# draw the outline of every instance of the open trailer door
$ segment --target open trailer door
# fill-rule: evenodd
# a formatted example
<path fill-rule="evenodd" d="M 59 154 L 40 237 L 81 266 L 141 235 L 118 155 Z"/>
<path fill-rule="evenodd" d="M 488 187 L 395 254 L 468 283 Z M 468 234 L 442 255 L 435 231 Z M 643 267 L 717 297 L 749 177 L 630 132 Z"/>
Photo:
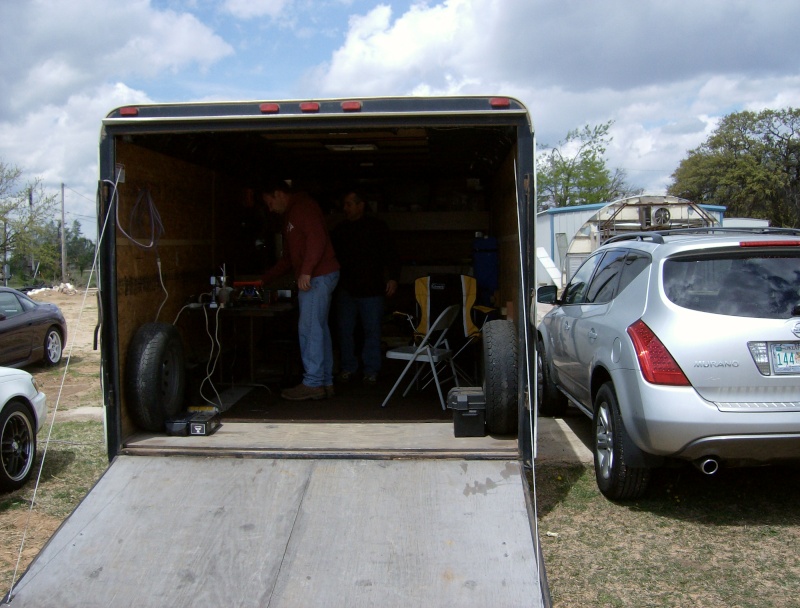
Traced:
<path fill-rule="evenodd" d="M 141 456 L 119 456 L 74 513 L 63 524 L 13 590 L 10 604 L 17 607 L 164 606 L 292 607 L 303 606 L 543 606 L 543 601 L 526 497 L 528 488 L 518 460 L 468 460 L 262 459 Z"/>

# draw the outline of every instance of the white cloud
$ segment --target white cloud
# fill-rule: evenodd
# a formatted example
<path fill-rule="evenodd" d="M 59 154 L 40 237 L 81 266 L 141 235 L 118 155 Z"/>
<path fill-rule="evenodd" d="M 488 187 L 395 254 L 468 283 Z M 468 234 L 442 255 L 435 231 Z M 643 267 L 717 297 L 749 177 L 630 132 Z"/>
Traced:
<path fill-rule="evenodd" d="M 0 62 L 0 85 L 4 93 L 0 103 L 0 119 L 49 103 L 59 103 L 76 90 L 96 87 L 100 84 L 126 77 L 149 77 L 194 66 L 205 67 L 232 53 L 234 49 L 193 15 L 169 10 L 160 11 L 152 8 L 147 0 L 120 2 L 113 0 L 71 0 L 68 4 L 57 0 L 35 0 L 31 2 L 4 2 L 0 6 L 0 48 L 4 57 L 15 59 Z"/>
<path fill-rule="evenodd" d="M 223 5 L 223 9 L 240 19 L 249 19 L 267 16 L 274 19 L 281 15 L 286 7 L 290 5 L 292 0 L 226 0 Z"/>
<path fill-rule="evenodd" d="M 74 206 L 70 205 L 70 211 L 83 215 L 95 215 L 94 188 L 98 174 L 98 150 L 102 120 L 115 107 L 135 103 L 146 103 L 151 101 L 144 92 L 132 90 L 123 84 L 104 85 L 72 95 L 63 104 L 47 104 L 32 109 L 21 122 L 0 122 L 0 157 L 9 164 L 19 166 L 28 175 L 40 177 L 44 186 L 51 191 L 59 190 L 61 183 L 65 183 L 88 198 L 75 197 Z"/>
<path fill-rule="evenodd" d="M 447 0 L 439 5 L 413 4 L 408 11 L 392 21 L 392 8 L 382 3 L 364 15 L 351 16 L 347 37 L 342 46 L 333 53 L 330 63 L 314 73 L 313 78 L 324 94 L 355 93 L 375 95 L 408 93 L 417 90 L 450 90 L 453 82 L 469 83 L 477 76 L 473 67 L 486 39 L 483 25 L 494 18 L 502 7 L 496 0 Z"/>

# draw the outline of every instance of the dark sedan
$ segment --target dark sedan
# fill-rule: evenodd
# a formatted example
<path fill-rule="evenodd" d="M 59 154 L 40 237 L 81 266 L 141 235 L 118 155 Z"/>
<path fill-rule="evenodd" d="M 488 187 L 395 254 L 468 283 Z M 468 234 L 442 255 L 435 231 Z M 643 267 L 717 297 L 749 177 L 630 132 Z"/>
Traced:
<path fill-rule="evenodd" d="M 60 362 L 67 336 L 67 328 L 65 319 L 60 309 L 54 304 L 37 302 L 15 289 L 0 286 L 0 366 L 19 367 L 42 360 L 46 365 L 55 365 Z"/>

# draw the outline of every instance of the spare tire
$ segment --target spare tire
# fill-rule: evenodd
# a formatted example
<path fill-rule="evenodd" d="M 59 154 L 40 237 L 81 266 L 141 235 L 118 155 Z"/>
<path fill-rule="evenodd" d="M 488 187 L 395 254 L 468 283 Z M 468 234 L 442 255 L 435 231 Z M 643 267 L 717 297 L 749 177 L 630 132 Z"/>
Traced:
<path fill-rule="evenodd" d="M 483 386 L 486 402 L 486 425 L 488 433 L 503 435 L 515 434 L 518 429 L 518 375 L 517 352 L 517 336 L 514 321 L 504 320 L 488 321 L 483 327 L 482 333 L 483 349 Z"/>
<path fill-rule="evenodd" d="M 175 417 L 182 409 L 185 390 L 185 363 L 182 343 L 180 335 L 174 325 L 154 322 L 142 325 L 135 334 L 128 348 L 126 367 L 125 392 L 128 412 L 136 425 L 143 430 L 155 432 L 164 431 L 166 420 Z"/>

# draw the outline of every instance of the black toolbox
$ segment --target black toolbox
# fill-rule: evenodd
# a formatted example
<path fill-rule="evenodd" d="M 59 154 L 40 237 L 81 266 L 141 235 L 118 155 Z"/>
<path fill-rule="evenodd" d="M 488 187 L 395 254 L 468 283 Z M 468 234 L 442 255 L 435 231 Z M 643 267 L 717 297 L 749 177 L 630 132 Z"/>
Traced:
<path fill-rule="evenodd" d="M 455 387 L 448 392 L 447 407 L 453 410 L 454 432 L 454 437 L 482 437 L 486 435 L 485 420 L 486 399 L 481 387 Z"/>
<path fill-rule="evenodd" d="M 220 425 L 220 417 L 218 413 L 214 411 L 201 411 L 197 412 L 189 412 L 179 417 L 172 419 L 166 421 L 166 431 L 168 435 L 177 436 L 200 435 L 198 436 L 210 435 L 215 432 Z"/>

